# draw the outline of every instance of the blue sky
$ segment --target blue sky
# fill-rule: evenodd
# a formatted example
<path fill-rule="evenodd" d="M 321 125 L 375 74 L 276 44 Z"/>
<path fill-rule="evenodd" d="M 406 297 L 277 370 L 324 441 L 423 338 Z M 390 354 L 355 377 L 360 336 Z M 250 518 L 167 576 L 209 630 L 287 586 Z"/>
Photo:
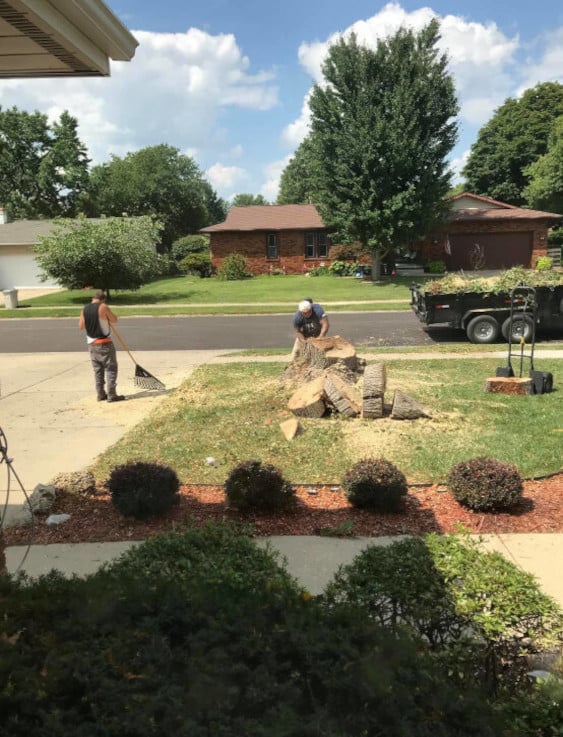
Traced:
<path fill-rule="evenodd" d="M 451 159 L 452 170 L 459 172 L 478 131 L 503 101 L 542 81 L 563 81 L 563 6 L 553 0 L 490 2 L 379 3 L 362 0 L 326 0 L 314 3 L 309 0 L 167 0 L 157 3 L 146 0 L 105 0 L 108 5 L 140 42 L 134 58 L 130 63 L 113 63 L 111 78 L 71 80 L 8 80 L 0 82 L 0 105 L 45 112 L 52 118 L 67 108 L 79 121 L 79 132 L 95 164 L 151 144 L 168 143 L 193 157 L 221 197 L 228 199 L 238 192 L 262 193 L 268 200 L 275 201 L 281 172 L 307 130 L 307 96 L 312 84 L 320 80 L 320 69 L 327 46 L 339 35 L 355 30 L 361 42 L 370 45 L 404 25 L 418 29 L 435 16 L 442 22 L 442 48 L 448 53 L 460 104 L 460 137 Z"/>

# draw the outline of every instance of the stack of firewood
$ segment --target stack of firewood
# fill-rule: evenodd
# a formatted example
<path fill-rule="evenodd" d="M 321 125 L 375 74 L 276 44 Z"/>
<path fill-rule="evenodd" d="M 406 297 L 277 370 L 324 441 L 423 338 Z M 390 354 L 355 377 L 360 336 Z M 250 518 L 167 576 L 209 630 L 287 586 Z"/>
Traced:
<path fill-rule="evenodd" d="M 310 339 L 303 343 L 292 367 L 293 378 L 299 377 L 300 373 L 307 378 L 292 395 L 287 405 L 294 415 L 299 417 L 320 418 L 330 410 L 351 417 L 374 419 L 383 417 L 385 412 L 386 368 L 384 362 L 378 361 L 367 365 L 358 358 L 353 345 L 339 336 Z M 394 391 L 390 414 L 392 419 L 415 419 L 429 416 L 416 400 L 399 390 Z"/>

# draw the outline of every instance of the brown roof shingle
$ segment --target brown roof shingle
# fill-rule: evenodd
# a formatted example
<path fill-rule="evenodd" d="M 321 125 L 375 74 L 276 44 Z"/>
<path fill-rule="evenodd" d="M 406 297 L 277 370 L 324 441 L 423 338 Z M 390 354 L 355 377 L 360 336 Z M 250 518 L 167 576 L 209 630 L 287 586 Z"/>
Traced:
<path fill-rule="evenodd" d="M 233 207 L 229 210 L 226 220 L 221 223 L 203 228 L 199 232 L 210 233 L 222 231 L 245 231 L 266 230 L 270 231 L 299 229 L 297 230 L 326 228 L 315 206 L 308 204 L 306 205 L 269 205 L 237 207 Z"/>
<path fill-rule="evenodd" d="M 507 209 L 494 208 L 482 210 L 477 208 L 453 210 L 450 215 L 450 220 L 456 222 L 456 221 L 511 220 L 558 220 L 563 218 L 563 215 L 553 213 L 521 208 L 513 208 Z"/>

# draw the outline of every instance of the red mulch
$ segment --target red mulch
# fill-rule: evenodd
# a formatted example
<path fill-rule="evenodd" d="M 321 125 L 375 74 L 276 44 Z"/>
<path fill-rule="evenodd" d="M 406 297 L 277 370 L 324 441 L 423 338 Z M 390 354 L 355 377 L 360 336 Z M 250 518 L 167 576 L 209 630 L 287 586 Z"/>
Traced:
<path fill-rule="evenodd" d="M 5 545 L 93 542 L 141 540 L 159 532 L 178 530 L 187 523 L 200 525 L 208 521 L 230 521 L 251 524 L 257 536 L 284 535 L 317 535 L 322 528 L 335 528 L 343 523 L 352 522 L 354 535 L 365 536 L 456 532 L 460 524 L 471 533 L 528 533 L 563 532 L 563 472 L 550 478 L 525 482 L 523 500 L 509 513 L 475 513 L 461 507 L 442 486 L 411 487 L 404 503 L 403 511 L 395 514 L 383 514 L 353 509 L 338 486 L 297 487 L 298 504 L 293 512 L 259 515 L 226 510 L 224 493 L 221 486 L 187 485 L 182 487 L 179 504 L 162 518 L 140 521 L 123 518 L 114 508 L 107 493 L 91 497 L 81 497 L 59 493 L 53 513 L 70 513 L 71 519 L 63 524 L 47 526 L 42 518 L 31 528 L 10 528 L 5 531 Z"/>

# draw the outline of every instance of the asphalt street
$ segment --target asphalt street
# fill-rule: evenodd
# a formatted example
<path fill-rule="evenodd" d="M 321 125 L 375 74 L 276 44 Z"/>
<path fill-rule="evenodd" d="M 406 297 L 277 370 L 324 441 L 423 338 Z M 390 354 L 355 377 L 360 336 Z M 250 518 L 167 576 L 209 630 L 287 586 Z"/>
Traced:
<path fill-rule="evenodd" d="M 277 314 L 273 315 L 243 316 L 128 317 L 120 319 L 118 325 L 122 336 L 131 350 L 183 350 L 280 348 L 292 346 L 294 335 L 290 315 Z M 376 313 L 335 313 L 329 316 L 331 324 L 330 334 L 343 336 L 357 347 L 420 345 L 463 340 L 463 334 L 445 327 L 426 331 L 413 314 L 406 312 L 380 312 Z M 85 347 L 85 336 L 78 330 L 76 318 L 46 319 L 24 319 L 0 320 L 0 353 L 52 352 L 73 352 Z"/>
<path fill-rule="evenodd" d="M 290 315 L 277 314 L 273 315 L 243 316 L 123 317 L 119 321 L 120 333 L 132 351 L 193 350 L 229 350 L 292 347 L 294 336 Z M 359 348 L 383 346 L 424 346 L 466 341 L 464 333 L 450 328 L 446 325 L 426 327 L 410 312 L 336 313 L 329 315 L 331 325 L 330 334 L 342 336 Z M 45 319 L 0 319 L 0 353 L 71 352 L 85 348 L 85 336 L 78 330 L 76 318 Z M 540 338 L 541 344 L 546 344 L 545 338 Z M 560 341 L 563 336 L 553 336 Z"/>

